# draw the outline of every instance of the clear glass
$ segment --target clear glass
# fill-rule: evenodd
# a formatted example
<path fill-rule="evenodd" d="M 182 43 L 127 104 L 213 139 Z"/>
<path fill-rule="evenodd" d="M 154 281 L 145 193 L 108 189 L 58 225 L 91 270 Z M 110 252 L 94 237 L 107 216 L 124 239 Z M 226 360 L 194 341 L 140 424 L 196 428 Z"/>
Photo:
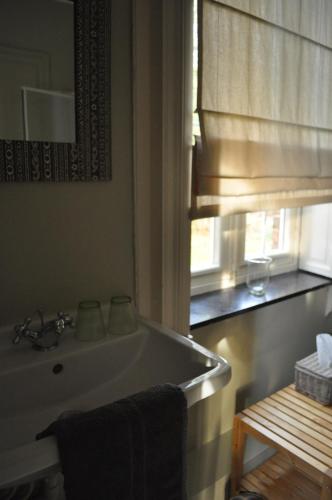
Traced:
<path fill-rule="evenodd" d="M 92 301 L 83 301 L 79 303 L 78 308 L 76 326 L 76 331 L 75 335 L 78 340 L 83 341 L 96 341 L 102 339 L 105 335 L 105 330 L 102 312 L 100 302 L 91 300 Z"/>
<path fill-rule="evenodd" d="M 127 296 L 116 296 L 111 298 L 110 310 L 109 314 L 108 333 L 112 335 L 123 335 L 133 333 L 137 328 L 137 322 L 136 313 L 132 301 L 131 297 Z"/>
<path fill-rule="evenodd" d="M 263 256 L 247 260 L 247 284 L 249 291 L 252 295 L 259 296 L 265 295 L 266 289 L 268 285 L 269 281 L 270 273 L 270 267 L 272 260 L 270 257 Z"/>

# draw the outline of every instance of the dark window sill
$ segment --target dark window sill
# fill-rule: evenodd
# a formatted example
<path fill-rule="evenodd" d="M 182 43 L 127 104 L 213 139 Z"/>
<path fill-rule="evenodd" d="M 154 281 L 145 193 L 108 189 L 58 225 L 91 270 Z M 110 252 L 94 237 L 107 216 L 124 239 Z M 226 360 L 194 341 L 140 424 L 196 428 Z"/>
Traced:
<path fill-rule="evenodd" d="M 211 292 L 191 297 L 190 316 L 190 322 L 191 330 L 238 315 L 272 304 L 316 290 L 328 286 L 332 284 L 332 280 L 303 271 L 292 272 L 272 277 L 265 296 L 261 297 L 256 297 L 250 294 L 246 286 L 242 285 L 235 287 L 218 291 Z"/>

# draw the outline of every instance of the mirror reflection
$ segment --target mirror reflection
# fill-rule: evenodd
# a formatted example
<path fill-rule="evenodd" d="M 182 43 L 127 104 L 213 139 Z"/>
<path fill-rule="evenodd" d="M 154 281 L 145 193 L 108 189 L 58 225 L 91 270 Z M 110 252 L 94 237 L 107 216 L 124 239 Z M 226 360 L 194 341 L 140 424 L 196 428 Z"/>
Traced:
<path fill-rule="evenodd" d="M 74 15 L 73 2 L 69 0 L 0 0 L 0 139 L 58 142 L 75 142 L 74 63 Z"/>

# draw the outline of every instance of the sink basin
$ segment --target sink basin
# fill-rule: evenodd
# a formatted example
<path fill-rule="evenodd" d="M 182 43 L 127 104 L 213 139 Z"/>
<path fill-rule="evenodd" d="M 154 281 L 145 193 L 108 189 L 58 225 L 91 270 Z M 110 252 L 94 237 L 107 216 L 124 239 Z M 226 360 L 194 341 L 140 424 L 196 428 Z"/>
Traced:
<path fill-rule="evenodd" d="M 0 350 L 1 361 L 0 372 L 0 391 L 1 397 L 0 420 L 0 488 L 29 481 L 60 470 L 59 458 L 55 439 L 51 437 L 35 442 L 35 435 L 64 413 L 70 411 L 86 411 L 106 404 L 154 385 L 168 382 L 178 384 L 186 395 L 188 407 L 209 396 L 228 383 L 231 376 L 231 368 L 225 360 L 192 341 L 156 323 L 142 320 L 136 332 L 126 336 L 113 336 L 96 343 L 83 343 L 76 341 L 73 335 L 64 336 L 58 349 L 47 353 L 33 351 L 28 343 L 13 347 L 5 336 L 7 343 Z"/>

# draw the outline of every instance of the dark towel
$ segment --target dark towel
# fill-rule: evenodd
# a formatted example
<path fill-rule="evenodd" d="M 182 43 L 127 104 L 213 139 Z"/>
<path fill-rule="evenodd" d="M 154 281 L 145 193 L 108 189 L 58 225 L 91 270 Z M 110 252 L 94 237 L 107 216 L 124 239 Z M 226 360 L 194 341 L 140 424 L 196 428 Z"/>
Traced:
<path fill-rule="evenodd" d="M 131 396 L 95 410 L 54 422 L 47 429 L 37 436 L 38 439 L 54 434 L 57 439 L 64 476 L 64 483 L 67 500 L 185 500 L 185 452 L 187 417 L 186 398 L 179 387 L 169 384 L 165 384 Z"/>

